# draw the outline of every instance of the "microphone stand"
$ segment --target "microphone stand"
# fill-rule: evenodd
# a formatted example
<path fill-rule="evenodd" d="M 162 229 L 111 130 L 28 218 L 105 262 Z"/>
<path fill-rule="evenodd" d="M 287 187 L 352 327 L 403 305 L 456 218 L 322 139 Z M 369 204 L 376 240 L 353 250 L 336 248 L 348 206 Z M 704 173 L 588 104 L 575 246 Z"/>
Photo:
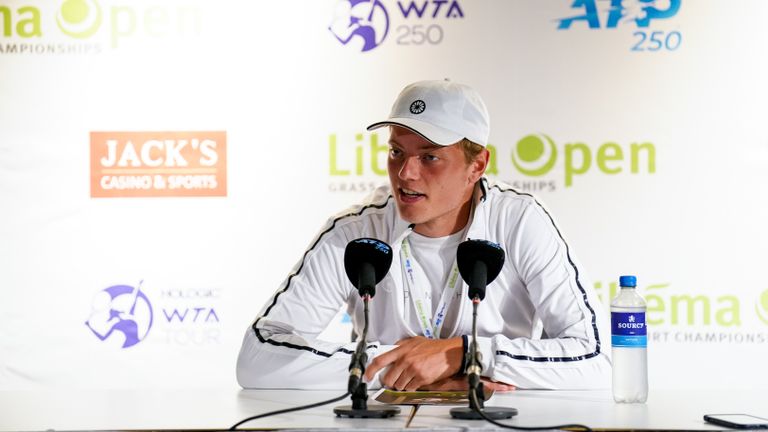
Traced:
<path fill-rule="evenodd" d="M 364 305 L 364 325 L 362 337 L 358 342 L 355 352 L 352 356 L 349 370 L 350 374 L 348 384 L 348 391 L 351 395 L 352 405 L 341 406 L 335 407 L 333 411 L 338 417 L 363 418 L 386 418 L 391 417 L 400 413 L 399 407 L 392 407 L 385 405 L 378 405 L 368 406 L 367 402 L 368 398 L 367 385 L 363 380 L 363 375 L 365 371 L 365 366 L 367 362 L 366 343 L 369 320 L 368 305 L 371 295 L 366 292 L 362 297 Z"/>
<path fill-rule="evenodd" d="M 473 308 L 472 339 L 470 345 L 470 359 L 466 368 L 466 372 L 468 379 L 468 385 L 469 407 L 457 407 L 450 410 L 451 417 L 458 419 L 469 420 L 479 420 L 487 417 L 493 419 L 507 419 L 517 415 L 518 410 L 514 408 L 502 407 L 484 407 L 484 402 L 485 398 L 483 385 L 480 378 L 482 370 L 482 355 L 477 349 L 477 310 L 481 299 L 479 295 L 475 295 L 472 299 Z M 479 413 L 483 413 L 484 417 Z"/>

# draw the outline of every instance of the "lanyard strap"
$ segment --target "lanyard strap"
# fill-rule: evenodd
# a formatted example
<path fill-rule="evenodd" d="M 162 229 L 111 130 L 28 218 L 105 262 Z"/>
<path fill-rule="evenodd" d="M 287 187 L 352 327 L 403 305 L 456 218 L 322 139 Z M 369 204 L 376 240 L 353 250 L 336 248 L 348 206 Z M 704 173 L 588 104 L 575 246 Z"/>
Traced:
<path fill-rule="evenodd" d="M 457 263 L 455 258 L 445 288 L 442 293 L 433 321 L 431 302 L 427 302 L 427 294 L 425 288 L 431 288 L 425 273 L 413 258 L 411 253 L 410 244 L 406 236 L 402 241 L 400 253 L 403 266 L 406 275 L 405 279 L 423 335 L 430 339 L 438 339 L 440 335 L 447 313 L 457 296 L 454 295 L 459 279 L 459 272 Z"/>

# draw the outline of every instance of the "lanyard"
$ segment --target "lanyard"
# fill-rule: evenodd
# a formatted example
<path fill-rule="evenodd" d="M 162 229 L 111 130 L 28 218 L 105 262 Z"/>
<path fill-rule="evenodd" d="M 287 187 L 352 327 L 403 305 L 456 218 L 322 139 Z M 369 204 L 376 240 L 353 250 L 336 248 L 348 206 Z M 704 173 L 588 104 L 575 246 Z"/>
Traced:
<path fill-rule="evenodd" d="M 459 279 L 458 265 L 455 258 L 451 269 L 446 286 L 439 301 L 433 321 L 431 302 L 428 301 L 425 289 L 430 287 L 428 279 L 417 262 L 413 259 L 410 248 L 410 244 L 406 237 L 402 241 L 400 253 L 405 273 L 405 280 L 424 336 L 430 339 L 439 339 L 446 315 L 457 296 L 454 295 Z"/>

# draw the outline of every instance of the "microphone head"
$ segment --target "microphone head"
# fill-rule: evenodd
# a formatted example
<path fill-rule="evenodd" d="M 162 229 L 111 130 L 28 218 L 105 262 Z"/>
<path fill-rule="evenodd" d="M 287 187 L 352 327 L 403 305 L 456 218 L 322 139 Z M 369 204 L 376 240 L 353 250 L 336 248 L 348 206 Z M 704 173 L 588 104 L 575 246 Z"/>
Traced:
<path fill-rule="evenodd" d="M 360 238 L 350 242 L 345 249 L 344 264 L 346 273 L 351 283 L 359 290 L 360 273 L 366 263 L 370 264 L 373 268 L 375 273 L 375 284 L 378 284 L 385 276 L 389 270 L 392 262 L 392 248 L 386 243 L 377 239 L 367 238 Z"/>
<path fill-rule="evenodd" d="M 485 264 L 486 270 L 486 278 L 485 285 L 490 284 L 499 274 L 503 266 L 505 258 L 505 253 L 499 244 L 485 240 L 476 239 L 473 239 L 462 242 L 458 247 L 457 254 L 457 262 L 460 273 L 462 277 L 471 286 L 476 263 L 481 262 Z M 484 291 L 485 286 L 481 287 Z"/>

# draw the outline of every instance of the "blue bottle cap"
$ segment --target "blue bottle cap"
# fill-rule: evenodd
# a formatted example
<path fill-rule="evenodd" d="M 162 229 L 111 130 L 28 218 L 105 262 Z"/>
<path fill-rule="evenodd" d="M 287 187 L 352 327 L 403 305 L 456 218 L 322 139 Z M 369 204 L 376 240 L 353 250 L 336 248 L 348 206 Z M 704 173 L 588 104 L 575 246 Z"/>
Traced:
<path fill-rule="evenodd" d="M 636 287 L 636 277 L 631 275 L 623 275 L 625 276 L 620 276 L 619 282 L 621 287 L 632 287 L 632 288 Z"/>

